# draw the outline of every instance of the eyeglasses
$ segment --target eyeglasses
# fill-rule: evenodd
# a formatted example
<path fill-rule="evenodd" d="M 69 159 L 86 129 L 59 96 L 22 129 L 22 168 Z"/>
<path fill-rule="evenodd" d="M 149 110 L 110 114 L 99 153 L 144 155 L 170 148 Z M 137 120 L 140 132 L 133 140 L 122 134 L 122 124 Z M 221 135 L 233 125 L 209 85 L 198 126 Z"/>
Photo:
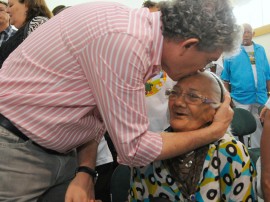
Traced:
<path fill-rule="evenodd" d="M 194 93 L 188 92 L 190 93 L 185 93 L 182 91 L 177 91 L 173 89 L 168 89 L 165 91 L 165 95 L 171 100 L 176 100 L 174 99 L 181 97 L 179 96 L 183 96 L 186 103 L 191 104 L 198 105 L 203 103 L 208 104 L 217 104 L 217 103 L 210 99 L 196 94 Z"/>

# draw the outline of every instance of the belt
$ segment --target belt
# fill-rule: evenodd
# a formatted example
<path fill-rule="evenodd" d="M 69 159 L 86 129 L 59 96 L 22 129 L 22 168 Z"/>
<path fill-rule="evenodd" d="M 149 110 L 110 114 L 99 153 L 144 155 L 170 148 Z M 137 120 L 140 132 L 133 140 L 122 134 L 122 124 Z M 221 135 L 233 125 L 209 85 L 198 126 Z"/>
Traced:
<path fill-rule="evenodd" d="M 24 140 L 24 141 L 28 141 L 29 139 L 26 135 L 21 132 L 9 119 L 4 116 L 5 115 L 0 114 L 0 126 L 1 126 L 18 137 Z M 47 153 L 52 154 L 62 154 L 58 152 L 50 149 L 45 148 L 32 141 L 32 143 L 40 148 Z"/>

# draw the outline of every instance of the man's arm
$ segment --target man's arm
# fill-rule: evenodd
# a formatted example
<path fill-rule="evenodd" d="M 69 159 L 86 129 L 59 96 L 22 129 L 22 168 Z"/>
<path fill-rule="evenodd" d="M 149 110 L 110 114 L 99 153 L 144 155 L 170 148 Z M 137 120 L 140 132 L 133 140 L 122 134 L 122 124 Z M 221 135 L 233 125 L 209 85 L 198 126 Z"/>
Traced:
<path fill-rule="evenodd" d="M 264 115 L 264 125 L 261 140 L 261 154 L 262 168 L 261 173 L 262 171 L 261 178 L 262 188 L 264 196 L 264 200 L 265 202 L 269 202 L 270 200 L 270 156 L 269 154 L 270 150 L 270 110 L 268 109 L 267 109 Z"/>
<path fill-rule="evenodd" d="M 94 202 L 95 197 L 94 192 L 94 178 L 87 173 L 83 172 L 78 172 L 75 177 L 71 182 L 68 188 L 65 199 L 66 202 L 80 202 L 84 201 L 89 202 Z M 95 170 L 98 143 L 94 140 L 91 141 L 83 145 L 77 149 L 77 154 L 78 162 L 79 166 L 85 166 Z"/>

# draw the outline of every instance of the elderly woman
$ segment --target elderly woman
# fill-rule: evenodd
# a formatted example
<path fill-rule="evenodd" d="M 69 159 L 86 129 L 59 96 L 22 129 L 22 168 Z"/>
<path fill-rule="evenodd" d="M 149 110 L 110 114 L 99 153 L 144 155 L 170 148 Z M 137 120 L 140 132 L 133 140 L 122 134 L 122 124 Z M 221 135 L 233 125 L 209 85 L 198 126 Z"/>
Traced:
<path fill-rule="evenodd" d="M 153 198 L 158 197 L 167 199 L 169 201 L 256 201 L 255 188 L 254 190 L 256 172 L 244 145 L 233 137 L 229 130 L 220 140 L 180 156 L 170 159 L 162 161 L 156 161 L 145 167 L 134 167 L 132 171 L 130 197 L 130 201 L 152 201 Z M 219 78 L 210 72 L 198 72 L 198 73 L 188 76 L 179 80 L 173 88 L 166 91 L 169 100 L 170 122 L 170 127 L 166 130 L 171 132 L 188 131 L 194 130 L 208 126 L 213 120 L 216 111 L 223 99 L 225 89 Z"/>
<path fill-rule="evenodd" d="M 31 32 L 32 32 L 42 24 L 52 17 L 52 14 L 46 4 L 45 0 L 8 0 L 8 6 L 7 11 L 10 16 L 10 24 L 17 28 L 18 30 L 15 35 L 11 36 L 9 40 L 2 44 L 0 51 L 0 69 L 3 63 L 9 55 L 12 52 L 26 39 Z"/>

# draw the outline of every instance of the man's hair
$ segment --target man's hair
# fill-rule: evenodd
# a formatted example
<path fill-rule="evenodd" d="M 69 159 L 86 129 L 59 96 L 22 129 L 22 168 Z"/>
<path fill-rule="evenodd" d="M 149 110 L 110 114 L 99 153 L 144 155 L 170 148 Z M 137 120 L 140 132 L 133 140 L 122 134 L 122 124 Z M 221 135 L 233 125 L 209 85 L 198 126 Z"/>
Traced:
<path fill-rule="evenodd" d="M 149 0 L 147 0 L 143 2 L 142 6 L 146 8 L 150 8 L 154 7 L 158 5 L 157 3 Z"/>
<path fill-rule="evenodd" d="M 200 51 L 212 52 L 217 50 L 221 50 L 225 52 L 234 52 L 239 50 L 241 38 L 240 26 L 236 24 L 236 19 L 233 13 L 231 4 L 229 0 L 169 0 L 158 3 L 162 14 L 161 19 L 163 24 L 162 29 L 164 37 L 172 40 L 179 41 L 191 38 L 196 38 L 200 40 L 197 46 Z"/>
<path fill-rule="evenodd" d="M 53 17 L 52 16 L 52 14 L 47 5 L 45 1 L 46 0 L 19 0 L 19 2 L 26 5 L 28 9 L 27 11 L 26 18 L 26 22 L 30 21 L 33 18 L 37 16 L 41 16 L 49 18 Z"/>
<path fill-rule="evenodd" d="M 55 7 L 52 11 L 52 12 L 54 16 L 56 15 L 65 9 L 67 7 L 64 5 L 59 5 Z"/>

